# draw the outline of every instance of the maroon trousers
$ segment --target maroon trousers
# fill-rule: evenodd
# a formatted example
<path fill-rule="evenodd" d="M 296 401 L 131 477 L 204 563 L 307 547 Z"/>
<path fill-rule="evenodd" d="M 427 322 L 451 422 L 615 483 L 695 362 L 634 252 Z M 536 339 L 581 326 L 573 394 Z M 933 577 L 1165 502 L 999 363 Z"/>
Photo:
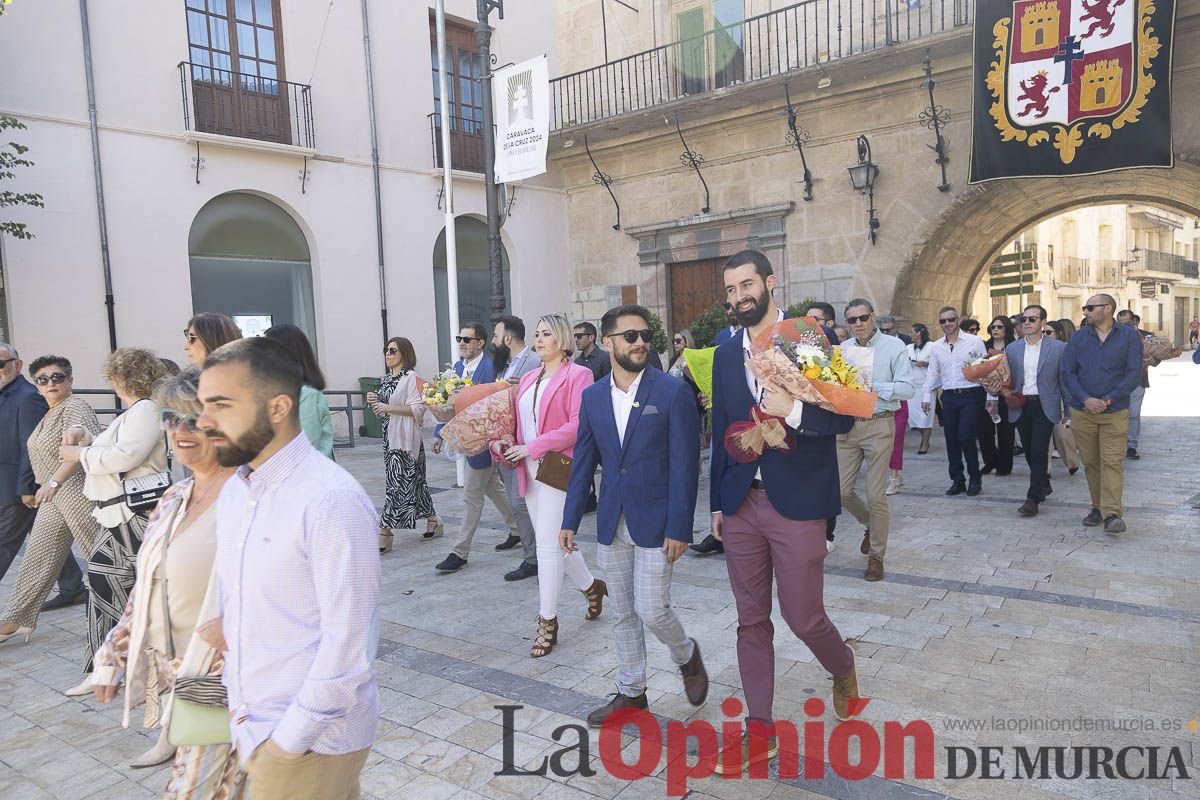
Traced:
<path fill-rule="evenodd" d="M 798 521 L 785 518 L 776 511 L 763 490 L 751 489 L 736 514 L 724 516 L 722 533 L 728 571 L 738 613 L 738 662 L 750 719 L 771 723 L 775 670 L 772 620 L 772 577 L 777 581 L 781 614 L 794 634 L 805 643 L 826 670 L 838 678 L 847 675 L 852 667 L 852 652 L 826 614 L 823 603 L 823 563 L 826 556 L 826 520 Z"/>

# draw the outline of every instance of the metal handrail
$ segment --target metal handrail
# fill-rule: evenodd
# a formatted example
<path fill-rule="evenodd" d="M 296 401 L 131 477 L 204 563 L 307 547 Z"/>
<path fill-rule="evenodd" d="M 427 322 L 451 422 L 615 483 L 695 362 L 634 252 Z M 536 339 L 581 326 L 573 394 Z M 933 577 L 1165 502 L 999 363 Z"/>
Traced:
<path fill-rule="evenodd" d="M 483 135 L 484 127 L 481 119 L 449 115 L 452 155 L 452 169 L 465 171 L 482 173 L 485 169 L 483 151 Z M 441 116 L 440 112 L 434 112 L 426 116 L 429 121 L 434 167 L 440 169 L 443 165 L 443 157 L 440 144 L 440 130 Z"/>
<path fill-rule="evenodd" d="M 347 414 L 348 430 L 348 438 L 334 441 L 334 448 L 355 448 L 355 427 L 354 412 L 368 413 L 364 391 L 360 389 L 335 389 L 322 391 L 326 397 L 339 397 L 345 399 L 342 405 L 329 405 L 330 413 L 343 412 Z M 121 408 L 119 399 L 112 389 L 85 389 L 74 388 L 73 394 L 93 396 L 111 396 L 113 400 L 113 407 L 92 407 L 98 417 L 114 417 L 129 409 Z M 355 403 L 354 396 L 361 398 L 362 403 Z"/>
<path fill-rule="evenodd" d="M 269 78 L 183 61 L 178 64 L 180 76 L 185 129 L 288 144 L 311 149 L 315 147 L 315 129 L 310 85 Z M 227 94 L 231 100 L 227 103 L 222 101 L 221 96 Z"/>
<path fill-rule="evenodd" d="M 972 18 L 970 0 L 805 0 L 797 3 L 599 65 L 560 76 L 551 81 L 552 127 L 555 131 L 671 102 L 865 53 L 969 24 Z"/>
<path fill-rule="evenodd" d="M 1137 272 L 1153 271 L 1180 275 L 1184 277 L 1195 278 L 1200 277 L 1200 264 L 1196 261 L 1187 259 L 1179 255 L 1155 250 L 1141 249 L 1139 253 L 1139 259 L 1130 264 L 1130 272 Z"/>

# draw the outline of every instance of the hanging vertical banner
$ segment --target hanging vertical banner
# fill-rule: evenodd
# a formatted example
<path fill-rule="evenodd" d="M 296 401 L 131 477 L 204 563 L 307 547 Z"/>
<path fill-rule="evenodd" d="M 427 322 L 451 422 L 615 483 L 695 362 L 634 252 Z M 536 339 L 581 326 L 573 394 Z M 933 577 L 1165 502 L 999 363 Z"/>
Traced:
<path fill-rule="evenodd" d="M 1093 174 L 1134 167 L 1173 167 L 1171 128 L 1171 70 L 1175 0 L 977 0 L 974 35 L 973 133 L 970 183 L 1002 178 Z"/>
<path fill-rule="evenodd" d="M 500 183 L 532 177 L 545 172 L 549 130 L 549 84 L 547 58 L 543 55 L 493 72 L 493 104 L 496 129 L 495 162 L 496 183 Z"/>

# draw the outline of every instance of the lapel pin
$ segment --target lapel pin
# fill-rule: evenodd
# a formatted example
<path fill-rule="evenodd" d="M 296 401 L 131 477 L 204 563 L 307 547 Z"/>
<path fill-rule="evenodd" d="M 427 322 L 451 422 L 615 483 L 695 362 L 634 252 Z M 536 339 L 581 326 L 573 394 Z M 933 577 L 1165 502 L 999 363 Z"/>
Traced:
<path fill-rule="evenodd" d="M 640 402 L 636 401 L 634 401 L 632 405 L 633 405 L 634 408 L 636 408 L 640 407 Z"/>

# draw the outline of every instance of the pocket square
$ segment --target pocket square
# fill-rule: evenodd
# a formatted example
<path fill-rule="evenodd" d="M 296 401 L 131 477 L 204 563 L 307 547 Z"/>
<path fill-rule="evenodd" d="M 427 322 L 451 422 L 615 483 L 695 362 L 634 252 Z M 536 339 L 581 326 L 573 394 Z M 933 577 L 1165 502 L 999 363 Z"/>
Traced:
<path fill-rule="evenodd" d="M 643 411 L 643 415 L 647 415 L 658 414 L 659 412 L 656 406 L 652 405 L 647 405 Z"/>

